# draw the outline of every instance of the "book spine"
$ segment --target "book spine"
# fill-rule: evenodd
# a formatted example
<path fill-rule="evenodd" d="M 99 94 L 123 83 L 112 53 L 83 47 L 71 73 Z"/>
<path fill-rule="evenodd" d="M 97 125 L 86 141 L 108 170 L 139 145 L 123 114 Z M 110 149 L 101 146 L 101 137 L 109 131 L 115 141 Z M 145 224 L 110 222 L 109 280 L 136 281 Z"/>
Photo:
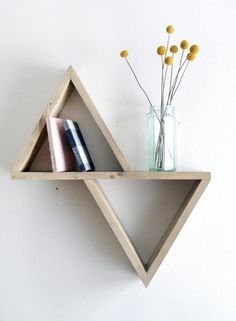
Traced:
<path fill-rule="evenodd" d="M 94 171 L 95 167 L 92 160 L 85 142 L 79 127 L 78 123 L 70 120 L 65 120 L 64 122 L 64 126 L 67 137 L 75 156 L 76 160 L 81 171 Z"/>
<path fill-rule="evenodd" d="M 57 172 L 56 159 L 55 155 L 54 150 L 52 139 L 52 130 L 50 120 L 49 118 L 46 118 L 46 122 L 48 137 L 49 147 L 51 162 L 53 172 Z"/>

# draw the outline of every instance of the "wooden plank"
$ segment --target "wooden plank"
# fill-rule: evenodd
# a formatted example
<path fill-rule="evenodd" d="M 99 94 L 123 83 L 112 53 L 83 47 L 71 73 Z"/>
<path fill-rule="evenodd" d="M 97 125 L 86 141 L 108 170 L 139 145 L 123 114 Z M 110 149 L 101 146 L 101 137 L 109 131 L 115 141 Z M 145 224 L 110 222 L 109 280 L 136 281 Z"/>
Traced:
<path fill-rule="evenodd" d="M 64 78 L 58 87 L 54 95 L 49 104 L 46 108 L 44 112 L 33 131 L 30 137 L 12 171 L 15 172 L 20 172 L 26 170 L 29 166 L 33 160 L 46 137 L 46 125 L 45 118 L 48 116 L 56 116 L 60 111 L 63 107 L 65 102 L 68 98 L 72 91 L 72 87 L 70 81 L 70 70 L 68 70 Z"/>
<path fill-rule="evenodd" d="M 59 115 L 63 108 L 66 102 L 71 95 L 74 89 L 74 86 L 70 79 L 70 70 L 68 69 L 66 73 L 65 77 L 62 82 L 59 86 L 54 96 L 51 100 L 45 111 L 44 116 L 46 117 L 53 116 L 55 117 Z"/>
<path fill-rule="evenodd" d="M 12 171 L 11 175 L 12 179 L 43 180 L 72 180 L 95 179 L 119 179 L 123 180 L 126 179 L 149 180 L 191 180 L 210 179 L 210 173 L 208 172 L 161 172 L 150 172 L 140 171 L 120 172 L 114 171 L 101 172 L 97 171 L 93 172 L 62 172 L 58 173 L 48 172 L 16 172 Z"/>
<path fill-rule="evenodd" d="M 92 116 L 94 120 L 103 134 L 105 138 L 110 146 L 113 152 L 120 164 L 123 169 L 123 170 L 127 171 L 131 170 L 131 168 L 120 149 L 116 143 L 107 127 L 98 112 L 91 98 L 80 80 L 71 65 L 70 67 L 70 74 L 71 80 L 81 97 Z"/>
<path fill-rule="evenodd" d="M 170 225 L 163 236 L 157 247 L 153 253 L 147 265 L 147 270 L 146 287 L 148 285 L 155 274 L 162 261 L 163 261 L 170 248 L 175 240 L 193 209 L 207 186 L 209 182 L 210 177 L 209 179 L 203 179 L 199 181 L 195 181 L 191 189 L 186 197 L 182 203 L 178 211 Z"/>
<path fill-rule="evenodd" d="M 84 180 L 85 183 L 92 195 L 99 207 L 105 218 L 121 245 L 129 259 L 131 263 L 143 282 L 146 283 L 146 272 L 144 266 L 145 265 L 134 246 L 126 232 L 123 226 L 115 213 L 110 203 L 104 193 L 98 182 L 94 180 Z"/>

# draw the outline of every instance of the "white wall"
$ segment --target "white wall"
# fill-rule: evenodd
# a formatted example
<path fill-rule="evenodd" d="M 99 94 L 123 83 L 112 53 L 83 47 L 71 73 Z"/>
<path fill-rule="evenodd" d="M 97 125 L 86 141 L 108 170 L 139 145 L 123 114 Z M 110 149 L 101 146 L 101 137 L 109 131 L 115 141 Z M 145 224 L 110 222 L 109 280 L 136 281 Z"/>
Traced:
<path fill-rule="evenodd" d="M 2 1 L 0 9 L 0 83 L 0 176 L 0 321 L 93 321 L 97 320 L 110 321 L 232 321 L 236 321 L 235 272 L 236 268 L 235 249 L 235 202 L 236 126 L 235 79 L 236 61 L 235 56 L 236 46 L 234 30 L 236 3 L 232 0 L 186 1 L 182 0 L 156 1 L 109 0 L 105 1 L 60 0 L 54 1 Z M 119 50 L 126 48 L 140 78 L 154 100 L 158 103 L 160 82 L 159 63 L 154 49 L 165 41 L 164 27 L 171 22 L 176 28 L 175 38 L 178 43 L 183 37 L 201 45 L 201 51 L 197 60 L 191 67 L 175 102 L 178 115 L 178 169 L 208 170 L 212 172 L 212 181 L 153 280 L 149 288 L 145 289 L 83 184 L 78 182 L 11 181 L 9 175 L 10 170 L 67 66 L 71 63 L 77 71 L 96 104 L 97 108 L 132 166 L 137 169 L 144 169 L 146 160 L 145 125 L 146 101 L 138 89 L 125 64 L 119 57 Z M 136 214 L 130 211 L 130 223 Z"/>

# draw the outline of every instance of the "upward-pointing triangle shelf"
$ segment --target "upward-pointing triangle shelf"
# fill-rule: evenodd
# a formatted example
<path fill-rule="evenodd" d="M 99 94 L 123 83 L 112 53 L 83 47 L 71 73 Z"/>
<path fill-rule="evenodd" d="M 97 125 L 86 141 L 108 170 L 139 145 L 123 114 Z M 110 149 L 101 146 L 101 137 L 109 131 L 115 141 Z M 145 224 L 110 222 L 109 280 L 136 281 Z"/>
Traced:
<path fill-rule="evenodd" d="M 174 241 L 209 182 L 210 178 L 210 173 L 206 172 L 173 172 L 165 173 L 143 172 L 132 171 L 128 163 L 96 109 L 94 104 L 85 89 L 74 70 L 70 65 L 63 80 L 57 90 L 56 93 L 41 117 L 20 157 L 11 173 L 12 179 L 58 180 L 83 180 L 88 188 L 104 216 L 124 250 L 134 268 L 140 277 L 146 287 L 147 287 Z M 77 91 L 93 119 L 96 124 L 104 136 L 120 166 L 123 171 L 99 171 L 86 173 L 74 172 L 53 173 L 51 172 L 37 172 L 27 171 L 35 158 L 47 135 L 45 119 L 49 116 L 58 116 L 62 110 L 73 90 Z M 165 230 L 161 239 L 158 243 L 147 263 L 144 263 L 128 234 L 99 183 L 97 179 L 120 180 L 131 180 L 174 181 L 192 181 L 191 188 L 177 210 L 167 229 Z"/>
<path fill-rule="evenodd" d="M 46 117 L 52 116 L 56 117 L 60 114 L 67 101 L 74 91 L 78 93 L 82 100 L 84 104 L 84 108 L 87 108 L 95 123 L 98 127 L 104 136 L 114 155 L 121 166 L 124 170 L 129 170 L 131 169 L 129 165 L 105 124 L 97 111 L 93 102 L 73 68 L 70 66 L 67 70 L 64 78 L 58 87 L 53 97 L 46 108 L 35 128 L 31 136 L 13 170 L 16 173 L 21 172 L 27 170 L 34 159 L 36 155 L 43 143 L 45 139 L 47 134 L 46 129 Z"/>

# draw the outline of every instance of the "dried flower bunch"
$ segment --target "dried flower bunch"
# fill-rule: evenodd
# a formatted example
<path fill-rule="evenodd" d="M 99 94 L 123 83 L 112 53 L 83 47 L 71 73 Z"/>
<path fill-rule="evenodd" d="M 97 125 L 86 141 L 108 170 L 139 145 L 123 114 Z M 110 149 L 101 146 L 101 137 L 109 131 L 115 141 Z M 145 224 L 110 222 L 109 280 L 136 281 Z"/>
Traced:
<path fill-rule="evenodd" d="M 174 33 L 175 29 L 172 25 L 168 25 L 166 29 L 167 35 L 168 33 L 166 46 L 162 45 L 157 48 L 157 53 L 161 58 L 161 108 L 163 112 L 168 107 L 166 106 L 171 105 L 173 99 L 182 81 L 184 75 L 188 67 L 190 62 L 194 61 L 199 51 L 199 46 L 195 44 L 189 47 L 188 41 L 182 40 L 180 44 L 180 48 L 176 45 L 170 45 L 171 35 Z M 120 56 L 125 59 L 138 84 L 140 88 L 143 92 L 149 102 L 150 106 L 154 108 L 152 103 L 148 95 L 142 86 L 135 73 L 128 59 L 129 54 L 127 50 L 120 51 Z M 178 67 L 176 72 L 174 76 L 174 65 L 175 61 Z M 179 51 L 181 52 L 179 60 L 177 62 L 177 55 Z M 185 51 L 189 48 L 188 52 Z"/>

